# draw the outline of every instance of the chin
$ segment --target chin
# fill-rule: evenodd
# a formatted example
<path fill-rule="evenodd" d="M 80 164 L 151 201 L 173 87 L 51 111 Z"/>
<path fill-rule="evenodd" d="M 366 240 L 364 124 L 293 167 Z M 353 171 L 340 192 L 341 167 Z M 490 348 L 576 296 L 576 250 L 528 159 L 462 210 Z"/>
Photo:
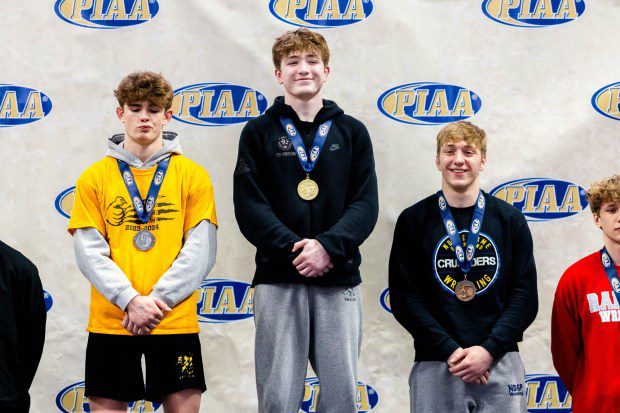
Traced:
<path fill-rule="evenodd" d="M 133 136 L 129 138 L 140 145 L 148 145 L 154 142 L 157 138 L 156 136 L 144 135 L 137 135 L 139 136 Z"/>

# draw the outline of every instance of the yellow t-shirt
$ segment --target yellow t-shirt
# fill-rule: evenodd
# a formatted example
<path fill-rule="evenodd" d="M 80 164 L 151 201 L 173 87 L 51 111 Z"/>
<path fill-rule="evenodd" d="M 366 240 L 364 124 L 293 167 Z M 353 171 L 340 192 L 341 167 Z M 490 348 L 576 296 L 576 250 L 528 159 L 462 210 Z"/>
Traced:
<path fill-rule="evenodd" d="M 68 228 L 71 233 L 77 228 L 94 227 L 102 234 L 110 246 L 111 258 L 122 270 L 138 293 L 147 296 L 159 279 L 170 267 L 182 248 L 184 233 L 205 219 L 217 226 L 213 189 L 209 175 L 201 166 L 182 156 L 176 154 L 171 156 L 170 164 L 159 192 L 153 212 L 148 222 L 144 224 L 138 219 L 115 158 L 107 157 L 95 163 L 80 176 L 76 185 L 75 199 Z M 91 287 L 90 315 L 87 331 L 96 333 L 130 335 L 121 325 L 125 313 L 99 293 L 95 288 Z M 196 295 L 192 294 L 171 310 L 151 334 L 182 334 L 199 332 Z M 130 168 L 141 196 L 145 199 L 156 169 L 155 165 L 148 169 Z M 155 237 L 155 245 L 149 251 L 140 251 L 133 244 L 134 234 L 143 229 L 149 230 Z"/>

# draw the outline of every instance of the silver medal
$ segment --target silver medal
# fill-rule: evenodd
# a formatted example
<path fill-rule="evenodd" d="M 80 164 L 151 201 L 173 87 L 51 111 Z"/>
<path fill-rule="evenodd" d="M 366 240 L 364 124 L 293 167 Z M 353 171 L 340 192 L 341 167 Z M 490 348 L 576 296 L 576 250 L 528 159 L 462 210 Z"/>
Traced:
<path fill-rule="evenodd" d="M 141 251 L 148 251 L 154 246 L 155 242 L 155 237 L 150 231 L 142 230 L 135 234 L 133 240 L 134 246 Z"/>

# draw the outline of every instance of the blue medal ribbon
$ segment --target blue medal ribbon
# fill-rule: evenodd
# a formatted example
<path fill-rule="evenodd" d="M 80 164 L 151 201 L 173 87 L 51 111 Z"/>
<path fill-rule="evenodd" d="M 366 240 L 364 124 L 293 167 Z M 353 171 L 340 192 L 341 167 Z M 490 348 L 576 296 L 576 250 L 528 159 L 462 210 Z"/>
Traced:
<path fill-rule="evenodd" d="M 616 297 L 617 302 L 620 303 L 620 280 L 611 257 L 607 250 L 604 246 L 600 252 L 601 256 L 601 261 L 603 265 L 606 274 L 608 278 L 613 291 Z"/>
<path fill-rule="evenodd" d="M 329 120 L 319 126 L 318 130 L 312 143 L 312 148 L 308 157 L 305 146 L 300 136 L 291 119 L 280 116 L 280 121 L 295 148 L 297 156 L 305 172 L 309 174 L 314 168 L 321 152 L 332 124 L 332 120 Z"/>
<path fill-rule="evenodd" d="M 446 230 L 454 248 L 458 264 L 465 277 L 470 270 L 475 253 L 475 247 L 477 243 L 480 230 L 482 226 L 486 202 L 482 191 L 480 191 L 476 204 L 465 246 L 463 250 L 462 241 L 457 230 L 455 221 L 451 213 L 443 192 L 439 190 L 438 195 L 438 204 L 441 216 Z"/>
<path fill-rule="evenodd" d="M 126 162 L 117 159 L 120 172 L 132 202 L 135 211 L 138 217 L 143 223 L 147 223 L 154 209 L 155 203 L 170 162 L 170 156 L 159 163 L 156 170 L 148 191 L 146 202 L 142 200 L 134 178 L 129 166 Z"/>

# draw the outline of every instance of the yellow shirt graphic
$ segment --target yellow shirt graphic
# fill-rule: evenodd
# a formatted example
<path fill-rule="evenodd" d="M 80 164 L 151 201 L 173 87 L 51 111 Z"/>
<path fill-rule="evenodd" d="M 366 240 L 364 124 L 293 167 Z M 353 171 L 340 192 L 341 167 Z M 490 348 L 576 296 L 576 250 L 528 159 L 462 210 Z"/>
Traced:
<path fill-rule="evenodd" d="M 76 185 L 75 199 L 68 228 L 70 232 L 78 228 L 94 227 L 102 234 L 110 246 L 111 258 L 122 270 L 138 293 L 147 296 L 159 279 L 170 267 L 182 248 L 184 233 L 205 219 L 217 226 L 213 189 L 209 176 L 201 166 L 180 155 L 173 154 L 149 222 L 144 224 L 138 219 L 115 158 L 107 157 L 95 163 L 80 176 Z M 96 333 L 132 335 L 120 325 L 125 313 L 91 286 L 90 316 L 87 331 Z M 172 310 L 150 334 L 182 334 L 199 332 L 196 295 L 192 294 Z M 130 168 L 141 196 L 145 198 L 156 170 L 154 166 L 148 169 Z M 155 237 L 155 245 L 149 251 L 139 251 L 133 243 L 134 234 L 143 229 L 149 230 Z"/>

